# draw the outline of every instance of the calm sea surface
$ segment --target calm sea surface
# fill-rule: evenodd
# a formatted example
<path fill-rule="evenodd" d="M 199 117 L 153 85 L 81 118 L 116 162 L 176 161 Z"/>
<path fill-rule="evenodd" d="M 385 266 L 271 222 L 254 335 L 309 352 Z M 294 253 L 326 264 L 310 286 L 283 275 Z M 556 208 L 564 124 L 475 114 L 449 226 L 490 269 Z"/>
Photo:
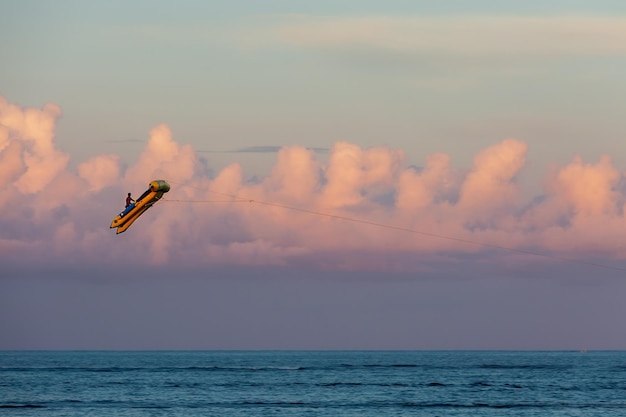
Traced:
<path fill-rule="evenodd" d="M 0 351 L 0 416 L 334 416 L 626 416 L 626 352 L 424 352 L 420 351 L 396 352 L 367 351 L 361 352 L 210 351 L 120 352 L 38 352 Z"/>

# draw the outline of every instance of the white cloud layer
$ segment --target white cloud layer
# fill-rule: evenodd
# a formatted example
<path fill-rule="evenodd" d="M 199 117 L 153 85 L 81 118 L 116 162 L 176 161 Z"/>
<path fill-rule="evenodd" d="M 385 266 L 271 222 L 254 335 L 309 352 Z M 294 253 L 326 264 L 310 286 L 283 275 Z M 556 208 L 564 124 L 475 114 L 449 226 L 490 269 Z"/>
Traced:
<path fill-rule="evenodd" d="M 168 126 L 156 126 L 137 162 L 125 168 L 117 155 L 101 155 L 69 168 L 69 156 L 54 146 L 55 123 L 62 111 L 50 103 L 41 109 L 21 108 L 0 97 L 0 260 L 141 264 L 200 266 L 210 264 L 277 265 L 308 265 L 312 267 L 342 269 L 415 270 L 425 263 L 461 254 L 475 255 L 485 248 L 462 240 L 581 259 L 592 257 L 626 259 L 623 235 L 626 230 L 624 172 L 615 167 L 608 156 L 590 164 L 577 157 L 565 166 L 554 166 L 544 179 L 544 194 L 527 202 L 517 178 L 526 165 L 527 144 L 510 138 L 478 152 L 469 171 L 453 167 L 449 155 L 432 154 L 421 169 L 412 168 L 402 151 L 384 146 L 365 149 L 343 141 L 332 147 L 327 165 L 317 160 L 315 152 L 298 146 L 286 146 L 280 150 L 272 174 L 254 183 L 245 181 L 243 168 L 238 164 L 230 165 L 211 178 L 192 146 L 176 143 Z M 121 208 L 127 191 L 139 195 L 153 178 L 168 180 L 172 190 L 161 200 L 123 235 L 117 235 L 107 226 Z M 459 239 L 445 239 L 304 212 L 312 211 Z"/>

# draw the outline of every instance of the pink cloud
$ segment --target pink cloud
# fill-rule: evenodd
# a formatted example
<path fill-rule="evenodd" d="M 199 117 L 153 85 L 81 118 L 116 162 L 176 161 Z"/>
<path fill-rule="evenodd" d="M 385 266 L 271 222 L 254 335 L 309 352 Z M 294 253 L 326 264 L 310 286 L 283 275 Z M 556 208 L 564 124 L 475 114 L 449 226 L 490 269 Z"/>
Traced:
<path fill-rule="evenodd" d="M 579 156 L 566 166 L 556 167 L 546 175 L 544 195 L 527 202 L 517 178 L 526 165 L 527 144 L 510 138 L 478 152 L 470 169 L 453 168 L 450 157 L 441 153 L 428 156 L 424 167 L 412 168 L 403 151 L 383 146 L 367 148 L 341 141 L 332 148 L 327 164 L 317 160 L 315 152 L 293 145 L 281 149 L 270 175 L 253 183 L 245 181 L 244 167 L 233 163 L 210 178 L 205 172 L 196 152 L 191 146 L 178 144 L 165 124 L 152 129 L 148 143 L 136 162 L 125 168 L 117 155 L 99 155 L 70 168 L 69 157 L 54 146 L 55 124 L 61 113 L 58 106 L 48 104 L 41 109 L 23 109 L 0 98 L 0 204 L 3 214 L 0 224 L 0 259 L 53 259 L 63 262 L 109 262 L 158 265 L 177 264 L 195 266 L 220 263 L 250 265 L 308 265 L 321 268 L 395 270 L 425 268 L 418 260 L 446 259 L 463 253 L 474 256 L 485 248 L 459 240 L 523 249 L 527 248 L 579 258 L 585 254 L 623 259 L 626 255 L 622 242 L 625 229 L 623 175 L 606 156 L 596 163 L 586 163 Z M 153 178 L 169 180 L 173 189 L 123 235 L 116 236 L 107 226 L 121 208 L 127 191 L 139 195 Z M 378 227 L 369 223 L 376 223 L 404 230 Z"/>
<path fill-rule="evenodd" d="M 6 145 L 1 152 L 0 157 L 0 184 L 6 184 L 14 181 L 26 170 L 26 166 L 22 157 L 23 151 L 22 143 L 15 141 Z"/>
<path fill-rule="evenodd" d="M 53 104 L 47 104 L 41 109 L 22 109 L 15 105 L 9 104 L 5 98 L 0 97 L 0 124 L 4 133 L 0 135 L 0 150 L 15 142 L 21 143 L 21 161 L 25 169 L 14 184 L 22 193 L 35 193 L 41 191 L 52 179 L 66 168 L 70 157 L 55 149 L 53 142 L 56 120 L 61 114 L 61 108 Z"/>
<path fill-rule="evenodd" d="M 612 166 L 609 156 L 603 156 L 597 164 L 585 164 L 581 157 L 577 156 L 569 165 L 560 169 L 550 185 L 551 190 L 557 198 L 574 211 L 576 218 L 603 217 L 613 217 L 619 213 L 619 205 L 624 203 L 623 196 L 615 190 L 622 176 L 620 172 Z"/>
<path fill-rule="evenodd" d="M 524 166 L 527 147 L 525 143 L 511 139 L 507 139 L 500 143 L 482 151 L 475 157 L 473 170 L 466 177 L 460 193 L 459 208 L 470 216 L 485 221 L 493 216 L 499 210 L 508 208 L 519 204 L 520 190 L 513 180 Z"/>
<path fill-rule="evenodd" d="M 80 177 L 87 181 L 90 191 L 97 191 L 109 186 L 111 186 L 119 182 L 121 170 L 120 159 L 118 155 L 99 155 L 88 160 L 78 166 L 78 173 Z"/>
<path fill-rule="evenodd" d="M 356 145 L 344 142 L 338 142 L 332 149 L 329 165 L 324 171 L 324 176 L 327 182 L 324 187 L 320 205 L 330 208 L 337 208 L 367 203 L 368 198 L 386 189 L 390 189 L 394 179 L 398 172 L 404 157 L 402 151 L 393 150 L 382 147 L 363 149 Z"/>
<path fill-rule="evenodd" d="M 277 198 L 284 202 L 297 203 L 310 203 L 311 197 L 315 193 L 319 192 L 319 174 L 321 167 L 319 163 L 315 160 L 315 152 L 301 147 L 285 147 L 278 152 L 278 159 L 270 177 L 265 182 L 265 188 Z"/>
<path fill-rule="evenodd" d="M 453 185 L 452 183 L 454 174 L 450 165 L 450 157 L 445 154 L 436 154 L 428 157 L 425 168 L 419 173 L 413 170 L 404 170 L 399 177 L 397 187 L 397 195 L 396 202 L 398 209 L 408 212 L 410 212 L 429 207 L 436 203 L 436 198 L 442 198 Z"/>
<path fill-rule="evenodd" d="M 619 189 L 620 182 L 624 180 L 624 173 L 616 169 L 608 156 L 604 156 L 595 164 L 585 163 L 580 156 L 576 156 L 567 166 L 555 168 L 546 180 L 547 200 L 530 212 L 525 220 L 529 224 L 544 230 L 541 236 L 544 246 L 555 251 L 564 251 L 601 254 L 622 258 L 626 256 L 626 249 L 623 243 L 623 232 L 626 226 L 625 209 L 625 195 Z"/>
<path fill-rule="evenodd" d="M 125 180 L 131 183 L 141 183 L 145 182 L 145 178 L 168 178 L 172 180 L 181 182 L 189 180 L 193 177 L 195 171 L 199 168 L 197 155 L 190 145 L 180 145 L 172 139 L 172 135 L 168 126 L 164 125 L 159 125 L 151 130 L 150 134 L 150 138 L 144 151 L 135 165 L 129 168 L 126 173 Z"/>

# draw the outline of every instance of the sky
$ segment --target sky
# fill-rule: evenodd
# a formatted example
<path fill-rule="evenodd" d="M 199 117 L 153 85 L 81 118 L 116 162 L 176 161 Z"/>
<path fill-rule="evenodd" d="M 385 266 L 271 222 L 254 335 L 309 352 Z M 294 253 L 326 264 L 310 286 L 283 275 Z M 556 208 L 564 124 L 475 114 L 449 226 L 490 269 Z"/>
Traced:
<path fill-rule="evenodd" d="M 626 244 L 626 101 L 626 5 L 621 1 L 362 1 L 98 2 L 29 0 L 20 2 L 0 1 L 0 276 L 0 349 L 626 349 Z M 122 209 L 128 191 L 137 198 L 155 178 L 168 181 L 172 189 L 122 235 L 106 227 Z"/>

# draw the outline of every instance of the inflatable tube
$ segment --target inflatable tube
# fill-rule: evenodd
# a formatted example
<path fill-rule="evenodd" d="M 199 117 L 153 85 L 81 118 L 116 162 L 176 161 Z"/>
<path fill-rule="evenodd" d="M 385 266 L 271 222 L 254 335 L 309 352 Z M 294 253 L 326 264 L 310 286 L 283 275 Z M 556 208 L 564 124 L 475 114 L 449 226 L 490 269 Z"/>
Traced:
<path fill-rule="evenodd" d="M 149 183 L 149 187 L 137 200 L 114 218 L 111 223 L 110 228 L 117 228 L 116 234 L 124 233 L 144 212 L 155 204 L 164 194 L 170 190 L 169 184 L 163 180 L 155 180 Z"/>

